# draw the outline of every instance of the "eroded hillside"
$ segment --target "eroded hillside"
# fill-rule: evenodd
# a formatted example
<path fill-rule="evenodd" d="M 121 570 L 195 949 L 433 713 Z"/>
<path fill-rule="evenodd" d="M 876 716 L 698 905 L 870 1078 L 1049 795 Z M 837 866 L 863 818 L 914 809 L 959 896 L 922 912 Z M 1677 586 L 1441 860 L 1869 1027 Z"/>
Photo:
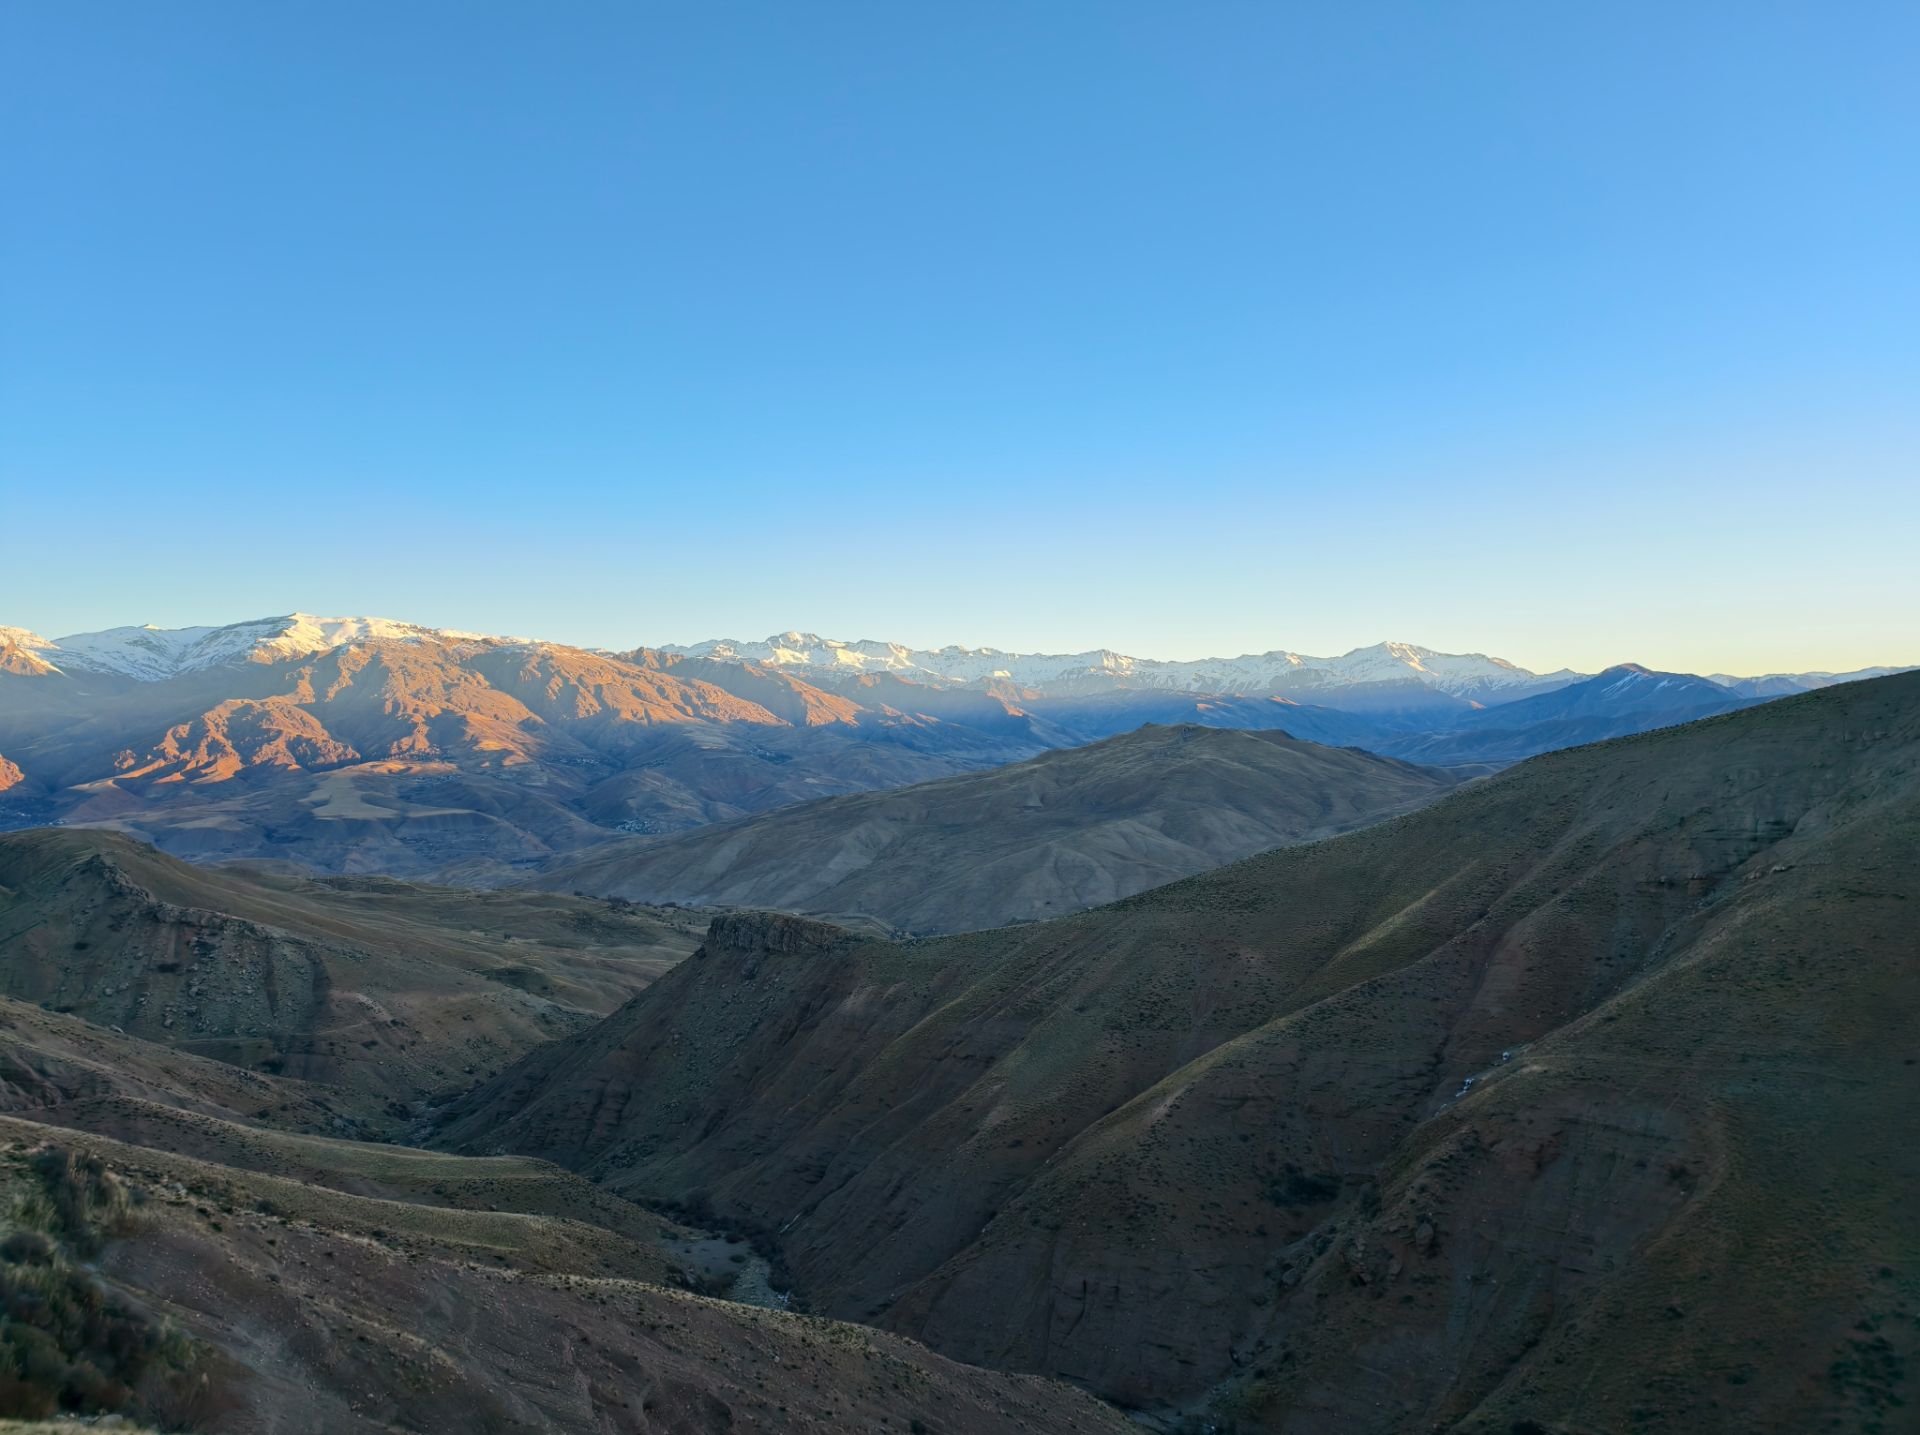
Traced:
<path fill-rule="evenodd" d="M 966 1360 L 1072 1378 L 1110 1397 L 1281 1430 L 1734 1429 L 1886 1428 L 1904 1393 L 1920 1290 L 1920 1237 L 1904 1195 L 1920 1185 L 1912 1144 L 1884 1138 L 1920 1123 L 1915 851 L 1920 849 L 1920 678 L 1898 677 L 1830 690 L 1669 731 L 1551 755 L 1367 831 L 1250 860 L 1072 918 L 973 936 L 890 945 L 789 917 L 717 921 L 701 952 L 576 1044 L 537 1052 L 470 1098 L 448 1136 L 469 1148 L 541 1153 L 638 1198 L 687 1201 L 773 1238 L 813 1309 L 891 1326 Z"/>
<path fill-rule="evenodd" d="M 687 915 L 545 894 L 476 893 L 373 878 L 306 879 L 190 866 L 116 834 L 69 828 L 0 834 L 0 995 L 74 1014 L 94 1024 L 255 1071 L 307 1078 L 343 1091 L 403 1104 L 462 1085 L 540 1044 L 584 1029 L 679 961 L 696 944 L 698 927 Z"/>
<path fill-rule="evenodd" d="M 1122 1431 L 1123 1421 L 1084 1393 L 1054 1382 L 966 1368 L 895 1335 L 784 1313 L 789 1278 L 738 1232 L 689 1227 L 546 1162 L 519 1156 L 471 1157 L 398 1145 L 418 1123 L 419 1098 L 475 1078 L 454 1063 L 498 1059 L 580 1030 L 671 966 L 692 943 L 684 915 L 545 894 L 473 894 L 382 879 L 307 879 L 192 868 L 112 834 L 53 830 L 0 837 L 0 972 L 22 998 L 0 998 L 0 1416 L 134 1417 L 159 1429 L 284 1432 L 556 1430 L 631 1435 L 739 1430 Z"/>

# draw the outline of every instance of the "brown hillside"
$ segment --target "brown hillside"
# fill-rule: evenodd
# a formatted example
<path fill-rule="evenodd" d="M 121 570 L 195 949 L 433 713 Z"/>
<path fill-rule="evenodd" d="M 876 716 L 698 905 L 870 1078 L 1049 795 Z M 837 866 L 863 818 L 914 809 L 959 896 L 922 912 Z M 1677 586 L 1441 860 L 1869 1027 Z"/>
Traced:
<path fill-rule="evenodd" d="M 1079 910 L 1280 845 L 1326 837 L 1415 807 L 1453 786 L 1452 776 L 1366 753 L 1299 742 L 1280 731 L 1248 732 L 1187 726 L 1145 729 L 1082 748 L 1051 752 L 1019 764 L 898 789 L 833 798 L 668 838 L 621 840 L 554 860 L 533 883 L 544 888 L 695 905 L 776 909 L 832 916 L 868 916 L 905 931 L 928 933 L 997 926 Z"/>
<path fill-rule="evenodd" d="M 1896 1429 L 1920 1332 L 1920 1154 L 1901 1134 L 1919 1129 L 1920 675 L 1849 685 L 1670 730 L 1538 758 L 1414 813 L 1351 835 L 1258 857 L 1082 915 L 1026 927 L 902 945 L 864 941 L 800 918 L 723 918 L 697 954 L 580 1041 L 534 1054 L 469 1100 L 448 1135 L 469 1148 L 545 1154 L 641 1199 L 690 1201 L 775 1238 L 812 1309 L 881 1321 L 962 1359 L 1080 1380 L 1102 1394 L 1250 1428 L 1295 1431 Z"/>
<path fill-rule="evenodd" d="M 270 1076 L 180 1051 L 17 1001 L 0 998 L 0 1111 L 44 1122 L 110 1129 L 74 1113 L 91 1112 L 108 1103 L 163 1106 L 180 1114 L 236 1121 L 270 1119 L 278 1129 L 294 1133 L 356 1131 L 380 1125 L 381 1100 L 354 1097 L 292 1078 Z"/>

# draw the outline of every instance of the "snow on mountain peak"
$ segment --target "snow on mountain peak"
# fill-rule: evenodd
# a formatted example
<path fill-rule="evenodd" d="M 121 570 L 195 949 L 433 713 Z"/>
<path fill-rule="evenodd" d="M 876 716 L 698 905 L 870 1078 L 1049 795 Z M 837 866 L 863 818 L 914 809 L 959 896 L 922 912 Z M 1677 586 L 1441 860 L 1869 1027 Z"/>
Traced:
<path fill-rule="evenodd" d="M 1386 642 L 1352 651 L 1337 658 L 1319 658 L 1284 650 L 1227 658 L 1174 661 L 1138 658 L 1107 649 L 1068 654 L 1020 654 L 987 647 L 948 646 L 927 650 L 867 640 L 847 642 L 790 630 L 759 642 L 720 640 L 664 648 L 668 653 L 840 673 L 889 673 L 918 682 L 967 685 L 1006 680 L 1047 693 L 1091 692 L 1118 686 L 1190 692 L 1256 694 L 1379 683 L 1414 683 L 1451 696 L 1498 701 L 1558 686 L 1576 676 L 1569 672 L 1540 676 L 1504 660 L 1477 654 L 1445 654 L 1412 643 Z"/>
<path fill-rule="evenodd" d="M 1368 701 L 1402 702 L 1395 693 L 1417 688 L 1483 705 L 1504 703 L 1566 686 L 1587 676 L 1567 669 L 1541 674 L 1484 653 L 1448 653 L 1404 641 L 1385 641 L 1324 658 L 1279 648 L 1238 657 L 1166 660 L 1135 657 L 1106 648 L 1066 654 L 1018 653 L 987 646 L 949 645 L 929 650 L 869 639 L 846 641 L 790 629 L 758 642 L 721 639 L 660 648 L 670 654 L 789 669 L 799 678 L 822 681 L 883 673 L 930 686 L 981 686 L 1007 682 L 1046 696 L 1088 696 L 1120 690 L 1284 697 L 1301 702 L 1340 705 L 1342 689 L 1371 689 Z M 0 626 L 0 672 L 31 675 L 91 672 L 152 682 L 230 664 L 291 662 L 350 644 L 367 642 L 526 645 L 530 640 L 364 616 L 331 617 L 295 612 L 225 625 L 171 628 L 139 624 L 51 639 L 23 628 Z M 1702 681 L 1622 663 L 1604 674 L 1614 684 L 1706 681 L 1748 696 L 1772 696 L 1906 669 L 1894 667 L 1739 678 L 1722 673 Z"/>
<path fill-rule="evenodd" d="M 0 626 L 0 672 L 22 675 L 41 675 L 58 672 L 56 645 L 39 634 L 20 627 Z"/>
<path fill-rule="evenodd" d="M 306 657 L 357 641 L 495 641 L 484 635 L 428 628 L 415 624 L 373 617 L 323 617 L 299 612 L 220 626 L 166 629 L 151 625 L 128 626 L 66 636 L 47 645 L 42 659 L 64 670 L 113 674 L 145 681 L 157 681 L 191 672 L 242 662 L 271 663 Z"/>
<path fill-rule="evenodd" d="M 49 649 L 54 646 L 48 639 L 28 629 L 12 626 L 0 625 L 0 646 L 15 646 L 30 650 Z"/>

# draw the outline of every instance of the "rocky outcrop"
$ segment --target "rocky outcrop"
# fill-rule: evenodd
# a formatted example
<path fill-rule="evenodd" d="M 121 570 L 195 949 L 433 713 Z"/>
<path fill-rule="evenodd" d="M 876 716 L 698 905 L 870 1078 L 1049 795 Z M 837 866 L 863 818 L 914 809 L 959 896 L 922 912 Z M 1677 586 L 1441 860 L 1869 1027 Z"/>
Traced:
<path fill-rule="evenodd" d="M 851 935 L 844 929 L 824 922 L 779 913 L 749 912 L 724 914 L 712 919 L 701 947 L 694 955 L 733 959 L 752 966 L 765 956 L 788 957 L 825 954 L 847 941 Z"/>

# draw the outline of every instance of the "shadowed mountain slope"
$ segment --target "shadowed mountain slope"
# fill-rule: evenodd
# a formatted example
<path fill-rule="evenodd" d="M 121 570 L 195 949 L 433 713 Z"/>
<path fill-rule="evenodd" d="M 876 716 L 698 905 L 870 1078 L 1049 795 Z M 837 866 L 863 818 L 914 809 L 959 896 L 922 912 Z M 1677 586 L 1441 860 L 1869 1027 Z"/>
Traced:
<path fill-rule="evenodd" d="M 1250 732 L 1188 726 L 1153 728 L 989 771 L 894 790 L 830 799 L 670 838 L 621 840 L 555 861 L 534 885 L 641 900 L 874 917 L 895 928 L 924 933 L 998 926 L 1092 906 L 1273 847 L 1343 832 L 1427 802 L 1453 785 L 1446 774 L 1362 752 L 1299 742 L 1280 731 Z"/>
<path fill-rule="evenodd" d="M 1448 766 L 1502 766 L 1544 752 L 1673 726 L 1749 706 L 1766 698 L 1734 692 L 1711 680 L 1687 674 L 1659 672 L 1626 663 L 1557 690 L 1470 714 L 1447 731 L 1385 736 L 1374 746 L 1408 760 Z"/>
<path fill-rule="evenodd" d="M 275 1077 L 194 1055 L 18 1001 L 0 998 L 0 1112 L 68 1125 L 68 1113 L 109 1103 L 163 1106 L 180 1113 L 234 1120 L 270 1118 L 278 1128 L 295 1132 L 357 1131 L 384 1103 L 372 1098 L 353 1099 L 339 1092 L 287 1077 Z"/>
<path fill-rule="evenodd" d="M 674 964 L 697 943 L 683 915 L 611 908 L 608 903 L 534 893 L 483 893 L 417 886 L 384 878 L 305 879 L 190 866 L 117 834 L 92 830 L 42 829 L 0 835 L 0 993 L 202 1056 L 404 1102 L 472 1079 L 544 1041 L 583 1029 Z"/>
<path fill-rule="evenodd" d="M 1075 1379 L 1106 1395 L 1251 1429 L 1318 1432 L 1890 1429 L 1913 1394 L 1905 1372 L 1920 1355 L 1920 1149 L 1889 1134 L 1919 1130 L 1920 675 L 1847 685 L 1656 733 L 1548 755 L 1377 827 L 1235 864 L 1083 914 L 1031 926 L 911 943 L 872 942 L 801 917 L 717 919 L 701 951 L 577 1042 L 536 1052 L 465 1101 L 446 1135 L 467 1149 L 543 1154 L 633 1197 L 689 1202 L 773 1238 L 812 1309 L 879 1321 L 962 1359 Z"/>

